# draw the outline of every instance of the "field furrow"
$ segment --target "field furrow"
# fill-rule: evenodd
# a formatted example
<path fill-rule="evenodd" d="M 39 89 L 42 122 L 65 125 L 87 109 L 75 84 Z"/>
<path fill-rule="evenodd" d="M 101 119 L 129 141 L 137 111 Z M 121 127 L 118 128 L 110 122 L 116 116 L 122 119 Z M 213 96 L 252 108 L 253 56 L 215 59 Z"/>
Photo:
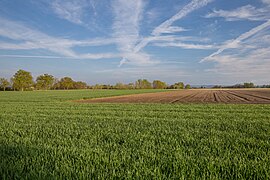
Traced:
<path fill-rule="evenodd" d="M 87 100 L 77 101 L 83 103 L 224 103 L 229 104 L 227 103 L 238 104 L 270 104 L 270 93 L 268 93 L 269 90 L 259 90 L 255 91 L 249 90 L 210 90 L 205 89 L 201 90 L 179 90 L 157 93 L 142 94 L 134 95 L 128 95 L 116 97 L 102 98 L 98 98 Z"/>

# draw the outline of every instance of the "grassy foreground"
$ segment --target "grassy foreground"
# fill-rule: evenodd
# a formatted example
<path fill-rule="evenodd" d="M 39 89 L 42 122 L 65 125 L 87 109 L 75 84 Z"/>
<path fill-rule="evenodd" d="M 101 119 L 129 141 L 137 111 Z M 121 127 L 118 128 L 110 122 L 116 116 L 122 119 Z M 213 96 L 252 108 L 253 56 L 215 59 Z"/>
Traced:
<path fill-rule="evenodd" d="M 150 90 L 135 91 L 99 90 L 95 91 L 63 91 L 19 92 L 0 92 L 0 179 L 90 179 L 134 179 L 138 178 L 145 179 L 270 179 L 270 105 L 244 105 L 168 104 L 80 104 L 71 102 L 68 100 L 146 92 Z"/>

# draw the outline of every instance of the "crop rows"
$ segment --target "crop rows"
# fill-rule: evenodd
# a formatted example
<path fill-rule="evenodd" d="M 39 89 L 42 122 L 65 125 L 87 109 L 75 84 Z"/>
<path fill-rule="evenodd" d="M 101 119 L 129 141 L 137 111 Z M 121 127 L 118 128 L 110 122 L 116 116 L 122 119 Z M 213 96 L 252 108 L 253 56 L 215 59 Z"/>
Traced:
<path fill-rule="evenodd" d="M 269 179 L 270 165 L 270 105 L 221 105 L 187 104 L 78 104 L 68 100 L 81 99 L 85 97 L 97 97 L 132 93 L 129 91 L 81 91 L 64 91 L 58 94 L 54 92 L 26 92 L 16 96 L 16 92 L 0 93 L 0 179 L 41 179 L 60 178 L 99 179 L 129 179 L 133 178 L 154 179 L 236 179 Z"/>
<path fill-rule="evenodd" d="M 179 90 L 171 91 L 156 93 L 150 93 L 140 94 L 121 96 L 116 96 L 112 97 L 91 99 L 86 100 L 82 100 L 79 102 L 86 103 L 99 103 L 103 102 L 108 103 L 217 103 L 240 104 L 270 104 L 270 89 L 256 89 L 258 90 L 251 89 L 247 90 L 239 89 L 234 90 L 222 89 L 218 90 L 208 89 L 193 89 L 191 90 Z"/>

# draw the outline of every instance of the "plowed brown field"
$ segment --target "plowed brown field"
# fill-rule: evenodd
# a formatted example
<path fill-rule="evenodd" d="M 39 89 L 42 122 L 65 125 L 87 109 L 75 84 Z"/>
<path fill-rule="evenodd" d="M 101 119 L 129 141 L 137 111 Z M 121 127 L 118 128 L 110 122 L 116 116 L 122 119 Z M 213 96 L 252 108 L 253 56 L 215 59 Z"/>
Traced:
<path fill-rule="evenodd" d="M 225 89 L 221 90 L 199 89 L 193 90 L 173 90 L 168 92 L 150 93 L 131 95 L 119 96 L 113 97 L 101 98 L 86 100 L 78 101 L 84 103 L 219 103 L 242 104 L 270 104 L 270 90 L 264 89 L 251 89 L 245 90 L 241 89 Z"/>

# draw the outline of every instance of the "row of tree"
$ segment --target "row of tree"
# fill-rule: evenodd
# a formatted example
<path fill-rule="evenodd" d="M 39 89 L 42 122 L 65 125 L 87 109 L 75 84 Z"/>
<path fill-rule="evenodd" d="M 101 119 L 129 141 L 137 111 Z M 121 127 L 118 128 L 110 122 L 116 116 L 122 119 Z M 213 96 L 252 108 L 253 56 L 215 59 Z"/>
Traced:
<path fill-rule="evenodd" d="M 126 84 L 122 83 L 117 83 L 114 85 L 103 85 L 97 84 L 93 86 L 90 86 L 91 89 L 185 89 L 189 89 L 192 87 L 188 84 L 186 85 L 185 86 L 183 82 L 176 83 L 173 85 L 169 85 L 165 82 L 158 80 L 154 80 L 152 83 L 150 82 L 146 79 L 139 79 L 134 83 L 130 83 Z"/>
<path fill-rule="evenodd" d="M 246 82 L 242 84 L 237 84 L 230 86 L 213 86 L 213 88 L 270 88 L 270 85 L 260 85 L 262 86 L 258 85 L 253 84 L 255 83 L 250 82 Z"/>
<path fill-rule="evenodd" d="M 29 72 L 22 70 L 18 70 L 8 82 L 8 80 L 4 78 L 0 78 L 0 88 L 5 91 L 8 87 L 9 90 L 18 90 L 22 91 L 27 90 L 35 90 L 33 89 L 40 90 L 61 89 L 84 89 L 88 88 L 87 84 L 84 82 L 79 81 L 77 82 L 73 80 L 69 77 L 64 77 L 59 80 L 53 76 L 48 74 L 44 74 L 37 77 L 35 82 L 34 80 L 33 82 L 33 77 L 30 72 Z"/>
<path fill-rule="evenodd" d="M 62 89 L 66 90 L 71 89 L 189 89 L 192 87 L 188 84 L 184 84 L 183 82 L 179 82 L 172 85 L 169 85 L 165 82 L 159 80 L 155 80 L 151 83 L 146 79 L 140 79 L 133 83 L 123 84 L 125 83 L 117 83 L 114 85 L 110 85 L 98 84 L 91 86 L 84 82 L 80 81 L 75 81 L 69 77 L 64 77 L 59 80 L 53 76 L 48 74 L 44 74 L 37 77 L 35 82 L 31 73 L 23 70 L 18 70 L 9 81 L 4 78 L 0 78 L 0 90 L 18 90 L 22 91 L 27 90 L 51 90 Z M 256 86 L 254 83 L 250 82 L 248 83 L 238 84 L 231 86 L 214 86 L 211 88 L 270 88 L 270 85 Z"/>
<path fill-rule="evenodd" d="M 69 77 L 64 77 L 59 80 L 53 76 L 48 74 L 44 74 L 37 77 L 34 82 L 32 74 L 24 70 L 18 70 L 9 81 L 4 78 L 0 78 L 0 89 L 5 91 L 6 89 L 11 90 L 17 90 L 21 91 L 28 90 L 51 90 L 62 89 L 66 90 L 71 89 L 185 89 L 183 88 L 189 89 L 192 87 L 188 84 L 185 86 L 183 82 L 179 82 L 169 86 L 168 84 L 164 82 L 159 80 L 155 80 L 151 83 L 146 79 L 140 79 L 133 83 L 123 84 L 125 83 L 117 83 L 114 85 L 102 85 L 98 84 L 91 86 L 87 85 L 87 83 L 80 81 L 75 81 Z"/>

